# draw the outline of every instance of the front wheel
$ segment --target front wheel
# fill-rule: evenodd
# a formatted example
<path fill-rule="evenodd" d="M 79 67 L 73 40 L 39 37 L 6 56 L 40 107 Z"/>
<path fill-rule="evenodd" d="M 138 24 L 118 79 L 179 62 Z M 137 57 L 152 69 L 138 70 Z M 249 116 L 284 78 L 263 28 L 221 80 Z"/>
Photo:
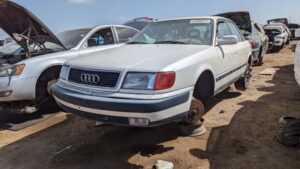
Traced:
<path fill-rule="evenodd" d="M 258 59 L 255 63 L 256 66 L 259 66 L 263 65 L 263 53 L 261 48 L 258 56 Z"/>
<path fill-rule="evenodd" d="M 251 66 L 248 62 L 247 66 L 246 71 L 243 77 L 238 80 L 238 81 L 234 83 L 236 89 L 241 90 L 247 90 L 249 88 L 251 76 L 252 76 L 251 73 Z"/>

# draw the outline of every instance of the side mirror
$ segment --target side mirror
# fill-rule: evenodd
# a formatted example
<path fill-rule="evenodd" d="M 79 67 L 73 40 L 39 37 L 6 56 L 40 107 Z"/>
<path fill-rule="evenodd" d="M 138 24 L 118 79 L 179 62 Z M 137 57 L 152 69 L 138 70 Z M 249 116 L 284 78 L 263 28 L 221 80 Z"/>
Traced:
<path fill-rule="evenodd" d="M 216 44 L 220 46 L 223 45 L 233 45 L 238 43 L 238 39 L 237 36 L 233 35 L 228 35 L 230 36 L 225 36 L 220 39 L 218 39 L 218 44 Z"/>
<path fill-rule="evenodd" d="M 296 29 L 295 32 L 295 38 L 300 38 L 300 28 L 298 29 Z"/>

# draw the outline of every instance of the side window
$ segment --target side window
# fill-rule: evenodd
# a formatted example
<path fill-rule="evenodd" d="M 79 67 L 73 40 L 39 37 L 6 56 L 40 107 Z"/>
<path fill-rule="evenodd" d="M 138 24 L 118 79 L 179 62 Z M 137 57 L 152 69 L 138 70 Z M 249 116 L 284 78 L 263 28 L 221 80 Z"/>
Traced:
<path fill-rule="evenodd" d="M 218 22 L 217 31 L 217 38 L 220 39 L 225 36 L 231 35 L 230 31 L 226 23 L 224 22 L 220 22 L 219 24 Z"/>
<path fill-rule="evenodd" d="M 102 29 L 96 32 L 88 39 L 87 43 L 88 47 L 91 47 L 103 45 L 114 44 L 114 40 L 113 35 L 111 28 L 106 28 Z"/>
<path fill-rule="evenodd" d="M 119 42 L 121 43 L 125 43 L 126 42 L 137 33 L 137 31 L 129 28 L 120 27 L 116 27 L 116 31 L 119 38 Z"/>
<path fill-rule="evenodd" d="M 238 26 L 236 26 L 232 23 L 230 22 L 225 23 L 227 24 L 230 30 L 231 34 L 232 35 L 236 35 L 238 39 L 238 42 L 241 42 L 243 39 L 241 34 L 237 27 Z"/>

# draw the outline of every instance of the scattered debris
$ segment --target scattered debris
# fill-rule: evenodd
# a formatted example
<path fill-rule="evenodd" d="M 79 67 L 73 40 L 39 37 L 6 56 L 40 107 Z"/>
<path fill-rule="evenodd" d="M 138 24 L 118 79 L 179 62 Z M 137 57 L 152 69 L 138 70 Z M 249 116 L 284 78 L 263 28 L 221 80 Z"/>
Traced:
<path fill-rule="evenodd" d="M 22 112 L 30 114 L 37 112 L 39 110 L 37 108 L 32 106 L 33 107 L 27 106 L 23 109 L 21 109 L 21 113 Z"/>
<path fill-rule="evenodd" d="M 218 113 L 223 114 L 225 113 L 225 110 L 222 110 Z"/>
<path fill-rule="evenodd" d="M 278 69 L 274 68 L 268 68 L 264 69 L 261 73 L 260 71 L 259 75 L 270 75 L 268 76 L 273 75 L 274 75 Z"/>
<path fill-rule="evenodd" d="M 67 147 L 57 152 L 56 155 L 58 155 L 72 148 L 74 146 L 67 146 Z"/>
<path fill-rule="evenodd" d="M 105 124 L 105 123 L 98 121 L 97 120 L 95 125 L 97 126 L 101 126 Z"/>
<path fill-rule="evenodd" d="M 153 169 L 173 169 L 174 167 L 173 163 L 171 162 L 161 160 L 157 160 L 154 166 L 153 165 Z"/>
<path fill-rule="evenodd" d="M 180 127 L 181 131 L 184 136 L 193 136 L 191 137 L 203 135 L 206 131 L 206 129 L 203 124 L 203 122 L 199 122 L 201 123 L 195 124 L 183 125 L 185 124 L 180 125 Z"/>

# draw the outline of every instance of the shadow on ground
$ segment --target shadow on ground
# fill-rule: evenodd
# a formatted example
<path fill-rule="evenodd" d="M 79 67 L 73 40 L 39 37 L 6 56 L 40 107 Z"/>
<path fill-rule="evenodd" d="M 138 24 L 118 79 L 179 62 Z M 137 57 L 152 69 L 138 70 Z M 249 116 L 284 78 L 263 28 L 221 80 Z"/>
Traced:
<path fill-rule="evenodd" d="M 48 118 L 49 118 L 57 113 L 62 110 L 56 105 L 56 104 L 54 100 L 49 100 L 49 101 L 43 104 L 41 110 L 35 113 L 31 114 L 21 114 L 13 112 L 11 112 L 8 110 L 0 110 L 0 127 L 1 129 L 18 130 L 31 126 L 40 122 Z"/>
<path fill-rule="evenodd" d="M 173 150 L 176 147 L 170 146 L 164 147 L 162 144 L 169 141 L 176 140 L 180 135 L 180 130 L 178 124 L 172 124 L 159 127 L 146 129 L 142 128 L 131 128 L 111 126 L 105 126 L 95 127 L 95 123 L 69 114 L 64 122 L 61 123 L 29 136 L 12 144 L 0 149 L 0 163 L 3 168 L 17 168 L 21 166 L 26 169 L 37 168 L 80 168 L 131 169 L 138 169 L 144 167 L 137 164 L 133 164 L 129 162 L 132 157 L 138 154 L 143 157 L 150 157 L 163 154 Z M 215 100 L 210 103 L 209 108 L 211 108 L 219 102 L 225 99 L 241 96 L 241 93 L 229 92 L 228 90 L 218 95 Z"/>
<path fill-rule="evenodd" d="M 0 149 L 0 160 L 1 168 L 22 168 L 26 169 L 37 168 L 77 169 L 86 168 L 123 169 L 136 169 L 143 168 L 138 162 L 134 164 L 130 162 L 133 156 L 150 157 L 167 154 L 177 147 L 163 145 L 163 143 L 176 140 L 180 135 L 178 125 L 172 124 L 155 128 L 143 129 L 109 126 L 95 127 L 95 123 L 72 115 L 67 115 L 67 120 L 54 126 L 34 134 Z M 299 168 L 300 164 L 298 150 L 291 148 L 287 148 L 277 143 L 274 139 L 276 133 L 278 120 L 282 115 L 287 115 L 299 117 L 300 90 L 296 84 L 292 74 L 293 64 L 288 66 L 278 67 L 279 69 L 272 80 L 268 82 L 275 86 L 269 87 L 263 87 L 258 90 L 271 92 L 263 96 L 256 101 L 247 101 L 240 103 L 243 107 L 235 115 L 229 125 L 212 129 L 209 138 L 206 150 L 196 148 L 190 149 L 186 144 L 187 151 L 192 156 L 199 159 L 208 159 L 209 163 L 210 169 L 235 169 L 239 168 L 256 169 L 266 168 L 279 169 Z M 230 92 L 226 91 L 220 95 L 209 105 L 209 109 L 213 107 L 221 100 L 240 96 L 240 93 Z"/>
<path fill-rule="evenodd" d="M 191 149 L 190 153 L 196 157 L 202 159 L 208 159 L 210 164 L 210 169 L 230 169 L 243 168 L 260 169 L 264 168 L 283 169 L 281 168 L 290 169 L 299 168 L 300 164 L 300 155 L 297 148 L 286 148 L 275 141 L 275 137 L 279 118 L 286 115 L 291 116 L 300 117 L 300 90 L 295 81 L 292 73 L 293 71 L 293 65 L 287 65 L 289 66 L 277 67 L 279 69 L 272 80 L 268 82 L 275 86 L 259 88 L 260 91 L 270 92 L 271 93 L 261 97 L 256 101 L 247 101 L 240 103 L 243 107 L 234 116 L 229 125 L 216 128 L 213 128 L 210 134 L 206 150 L 196 149 Z"/>

